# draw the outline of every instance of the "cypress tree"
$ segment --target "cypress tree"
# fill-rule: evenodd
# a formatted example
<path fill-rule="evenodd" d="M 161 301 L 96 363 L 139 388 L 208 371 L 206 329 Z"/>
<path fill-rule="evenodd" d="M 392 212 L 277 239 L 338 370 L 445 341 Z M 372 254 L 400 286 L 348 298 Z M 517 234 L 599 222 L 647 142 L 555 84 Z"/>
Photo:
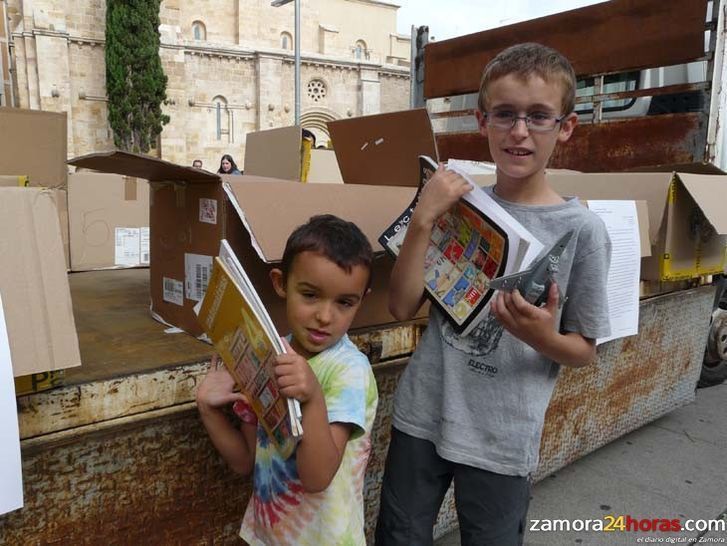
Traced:
<path fill-rule="evenodd" d="M 105 61 L 106 65 L 106 85 L 108 101 L 108 120 L 113 131 L 116 147 L 126 151 L 147 153 L 164 127 L 170 118 L 162 113 L 162 105 L 166 99 L 167 78 L 164 73 L 159 55 L 160 40 L 159 27 L 160 0 L 107 0 Z"/>

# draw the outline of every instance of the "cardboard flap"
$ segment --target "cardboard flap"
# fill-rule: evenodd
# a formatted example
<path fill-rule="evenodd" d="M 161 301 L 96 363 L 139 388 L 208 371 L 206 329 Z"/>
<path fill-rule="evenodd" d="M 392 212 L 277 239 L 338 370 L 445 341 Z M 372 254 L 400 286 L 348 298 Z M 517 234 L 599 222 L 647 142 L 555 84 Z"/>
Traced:
<path fill-rule="evenodd" d="M 141 178 L 151 181 L 187 182 L 194 183 L 216 182 L 220 180 L 219 175 L 190 167 L 186 167 L 162 160 L 128 152 L 114 151 L 103 153 L 95 153 L 73 158 L 67 162 L 77 167 Z"/>
<path fill-rule="evenodd" d="M 65 187 L 67 180 L 67 167 L 65 163 L 67 156 L 67 117 L 65 112 L 59 113 L 8 107 L 0 107 L 0 174 L 21 174 L 29 176 L 30 186 Z"/>
<path fill-rule="evenodd" d="M 699 206 L 707 219 L 719 234 L 723 235 L 727 234 L 727 176 L 723 175 L 710 175 L 679 173 L 677 175 L 687 190 L 695 201 Z"/>
<path fill-rule="evenodd" d="M 300 180 L 301 168 L 301 128 L 297 126 L 291 126 L 255 132 L 247 134 L 245 150 L 244 171 L 245 175 L 254 175 L 270 177 L 286 180 Z"/>
<path fill-rule="evenodd" d="M 419 170 L 418 155 L 426 155 L 437 160 L 438 154 L 429 116 L 425 108 L 327 122 L 333 145 L 344 182 L 348 184 L 372 184 L 390 186 L 407 186 L 416 187 L 419 183 Z"/>
<path fill-rule="evenodd" d="M 649 226 L 649 239 L 652 245 L 658 241 L 660 227 L 664 218 L 669 187 L 672 177 L 672 173 L 604 173 L 568 174 L 550 173 L 547 178 L 552 187 L 562 196 L 576 196 L 583 200 L 621 200 L 626 199 L 646 202 L 648 206 Z"/>
<path fill-rule="evenodd" d="M 0 193 L 0 232 L 13 235 L 0 238 L 0 254 L 8 267 L 0 267 L 0 286 L 11 351 L 14 375 L 18 376 L 78 366 L 81 362 L 68 281 L 64 252 L 54 195 L 51 191 L 32 188 L 1 188 Z"/>
<path fill-rule="evenodd" d="M 308 174 L 308 182 L 319 183 L 343 183 L 343 179 L 337 161 L 334 150 L 322 149 L 311 149 L 311 161 L 310 170 Z"/>
<path fill-rule="evenodd" d="M 386 187 L 365 185 L 355 186 L 278 181 L 228 180 L 223 185 L 251 235 L 258 254 L 266 263 L 281 260 L 288 235 L 297 227 L 316 214 L 332 214 L 357 224 L 370 241 L 375 252 L 383 251 L 377 240 L 380 235 L 390 224 L 411 202 L 415 193 L 415 188 Z M 372 208 L 363 204 L 375 204 L 376 212 L 372 213 Z"/>

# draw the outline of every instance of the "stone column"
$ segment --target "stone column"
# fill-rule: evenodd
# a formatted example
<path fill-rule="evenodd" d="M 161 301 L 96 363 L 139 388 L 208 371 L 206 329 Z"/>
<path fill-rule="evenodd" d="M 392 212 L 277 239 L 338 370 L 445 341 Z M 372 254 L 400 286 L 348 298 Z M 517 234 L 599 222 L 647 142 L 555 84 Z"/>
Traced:
<path fill-rule="evenodd" d="M 374 69 L 362 68 L 360 70 L 360 90 L 359 107 L 361 115 L 365 115 L 374 114 L 380 112 L 380 83 L 378 70 Z"/>

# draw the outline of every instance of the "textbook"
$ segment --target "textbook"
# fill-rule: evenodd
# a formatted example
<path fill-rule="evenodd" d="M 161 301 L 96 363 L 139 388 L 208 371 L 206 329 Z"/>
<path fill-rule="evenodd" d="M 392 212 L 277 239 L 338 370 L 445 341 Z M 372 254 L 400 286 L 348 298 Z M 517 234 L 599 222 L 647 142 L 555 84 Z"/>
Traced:
<path fill-rule="evenodd" d="M 276 355 L 284 353 L 285 349 L 267 312 L 243 268 L 226 239 L 222 239 L 219 256 L 214 259 L 212 272 L 206 294 L 199 308 L 198 319 L 240 390 L 245 395 L 256 414 L 260 423 L 281 453 L 287 457 L 296 445 L 294 439 L 302 435 L 301 413 L 298 401 L 284 397 L 278 390 L 273 370 Z"/>
<path fill-rule="evenodd" d="M 430 300 L 451 322 L 457 334 L 467 335 L 487 312 L 494 290 L 488 287 L 493 278 L 518 272 L 526 268 L 542 251 L 543 245 L 526 229 L 485 192 L 472 182 L 460 163 L 447 167 L 462 176 L 475 187 L 452 208 L 438 219 L 434 227 L 425 259 L 425 289 Z M 403 242 L 408 224 L 422 189 L 437 168 L 437 164 L 429 157 L 420 156 L 420 185 L 412 203 L 380 237 L 378 242 L 395 258 Z"/>

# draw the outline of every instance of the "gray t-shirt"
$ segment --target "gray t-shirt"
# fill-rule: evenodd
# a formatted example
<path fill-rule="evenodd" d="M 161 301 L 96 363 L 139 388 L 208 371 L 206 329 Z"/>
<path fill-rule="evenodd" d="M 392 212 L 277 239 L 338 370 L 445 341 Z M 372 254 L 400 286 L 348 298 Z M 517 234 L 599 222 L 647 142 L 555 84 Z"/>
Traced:
<path fill-rule="evenodd" d="M 429 324 L 398 385 L 394 408 L 394 426 L 406 434 L 433 442 L 440 456 L 448 460 L 507 475 L 527 476 L 537 468 L 539 448 L 545 413 L 558 375 L 559 366 L 507 332 L 492 315 L 487 316 L 468 336 L 458 336 L 442 314 L 432 307 Z M 577 332 L 587 338 L 604 337 L 610 333 L 606 293 L 611 244 L 605 226 L 599 217 L 572 197 L 562 204 L 543 206 L 520 205 L 502 200 L 489 188 L 483 189 L 549 249 L 569 230 L 576 230 L 561 259 L 555 279 L 561 291 L 567 298 L 559 316 L 560 332 Z"/>

